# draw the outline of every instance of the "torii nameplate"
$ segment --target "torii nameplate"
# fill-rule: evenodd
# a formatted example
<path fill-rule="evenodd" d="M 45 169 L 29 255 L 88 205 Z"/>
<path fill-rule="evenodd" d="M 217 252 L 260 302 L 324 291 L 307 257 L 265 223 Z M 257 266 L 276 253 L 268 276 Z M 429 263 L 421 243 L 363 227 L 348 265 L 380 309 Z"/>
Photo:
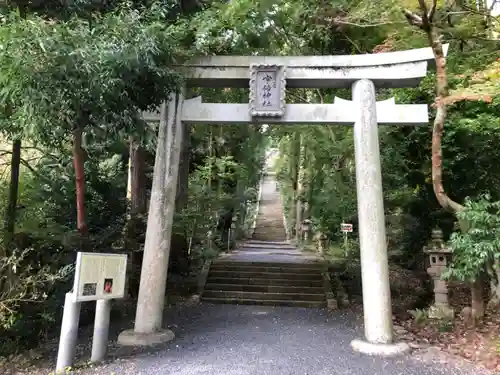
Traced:
<path fill-rule="evenodd" d="M 249 107 L 251 117 L 282 117 L 285 112 L 285 98 L 286 88 L 285 67 L 282 65 L 271 65 L 267 64 L 263 65 L 253 64 L 250 67 L 250 83 Z"/>

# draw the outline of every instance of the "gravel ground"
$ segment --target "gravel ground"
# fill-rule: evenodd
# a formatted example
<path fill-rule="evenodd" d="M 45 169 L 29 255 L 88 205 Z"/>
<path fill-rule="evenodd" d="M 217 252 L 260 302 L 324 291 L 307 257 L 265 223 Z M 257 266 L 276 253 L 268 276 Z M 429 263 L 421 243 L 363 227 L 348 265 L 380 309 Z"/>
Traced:
<path fill-rule="evenodd" d="M 200 304 L 194 307 L 185 307 L 168 313 L 166 319 L 177 336 L 175 340 L 149 354 L 144 354 L 95 368 L 77 371 L 78 374 L 121 375 L 135 374 L 154 375 L 288 375 L 439 375 L 476 375 L 489 373 L 464 363 L 456 364 L 452 361 L 445 364 L 436 362 L 437 357 L 428 353 L 394 359 L 385 359 L 365 356 L 352 351 L 349 344 L 352 339 L 360 335 L 360 329 L 352 314 L 347 315 L 342 311 L 331 312 L 321 309 Z"/>

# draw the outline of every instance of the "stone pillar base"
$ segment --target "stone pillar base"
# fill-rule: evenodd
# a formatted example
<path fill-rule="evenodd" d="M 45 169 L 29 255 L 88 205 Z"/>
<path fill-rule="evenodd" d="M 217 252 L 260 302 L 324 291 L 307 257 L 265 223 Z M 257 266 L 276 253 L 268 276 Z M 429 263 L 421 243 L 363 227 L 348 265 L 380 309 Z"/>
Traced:
<path fill-rule="evenodd" d="M 120 333 L 117 341 L 119 345 L 128 346 L 150 346 L 165 343 L 171 341 L 175 338 L 175 334 L 171 331 L 167 329 L 164 329 L 160 331 L 149 333 L 139 333 L 132 330 L 126 330 Z"/>
<path fill-rule="evenodd" d="M 351 346 L 354 351 L 364 354 L 373 356 L 388 357 L 392 357 L 407 354 L 411 349 L 409 345 L 403 342 L 390 344 L 376 344 L 368 342 L 364 340 L 359 339 L 355 339 L 351 342 Z"/>

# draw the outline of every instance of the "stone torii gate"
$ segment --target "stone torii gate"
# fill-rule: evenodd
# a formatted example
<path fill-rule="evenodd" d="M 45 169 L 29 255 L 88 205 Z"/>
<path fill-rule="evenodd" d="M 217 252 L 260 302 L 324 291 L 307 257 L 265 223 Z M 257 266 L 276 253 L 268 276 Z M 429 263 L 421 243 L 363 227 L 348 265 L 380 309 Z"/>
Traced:
<path fill-rule="evenodd" d="M 377 103 L 375 88 L 416 87 L 426 75 L 429 63 L 434 63 L 434 56 L 430 47 L 406 51 L 363 55 L 285 57 L 253 56 L 218 56 L 202 58 L 179 68 L 186 73 L 186 84 L 191 87 L 250 88 L 249 103 L 238 104 L 204 103 L 201 97 L 184 100 L 184 91 L 173 95 L 161 106 L 161 113 L 143 113 L 144 120 L 162 122 L 158 136 L 158 142 L 136 317 L 134 329 L 122 332 L 118 341 L 124 345 L 145 345 L 168 341 L 174 338 L 173 333 L 162 326 L 171 231 L 174 211 L 174 199 L 176 192 L 183 124 L 252 124 L 256 123 L 354 125 L 354 138 L 364 316 L 364 340 L 355 340 L 350 344 L 355 350 L 369 354 L 391 355 L 407 351 L 407 344 L 393 344 L 392 311 L 389 278 L 378 132 L 378 124 L 395 125 L 428 125 L 428 109 L 426 104 L 396 104 L 394 98 Z M 286 104 L 286 88 L 345 88 L 352 87 L 352 101 L 336 98 L 333 104 Z M 154 233 L 157 222 L 164 222 L 165 233 Z M 168 196 L 166 202 L 159 199 L 161 190 L 166 190 Z M 445 44 L 444 53 L 449 48 Z"/>

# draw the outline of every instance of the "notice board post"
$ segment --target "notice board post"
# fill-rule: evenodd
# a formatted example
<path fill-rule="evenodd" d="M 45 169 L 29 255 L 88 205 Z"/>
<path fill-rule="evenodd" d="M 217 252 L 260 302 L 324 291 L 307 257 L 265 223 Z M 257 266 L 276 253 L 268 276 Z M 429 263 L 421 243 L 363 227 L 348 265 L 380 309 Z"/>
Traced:
<path fill-rule="evenodd" d="M 344 249 L 346 258 L 348 257 L 349 249 L 348 233 L 352 233 L 353 231 L 353 224 L 347 223 L 341 223 L 341 232 L 343 232 L 344 236 Z"/>
<path fill-rule="evenodd" d="M 111 304 L 111 299 L 124 298 L 127 260 L 127 254 L 90 253 L 78 252 L 75 271 L 75 278 L 72 292 L 66 294 L 56 368 L 56 373 L 62 373 L 73 364 L 76 346 L 81 305 L 81 302 L 96 301 L 96 310 L 92 348 L 91 362 L 102 361 L 106 356 L 109 331 Z"/>

